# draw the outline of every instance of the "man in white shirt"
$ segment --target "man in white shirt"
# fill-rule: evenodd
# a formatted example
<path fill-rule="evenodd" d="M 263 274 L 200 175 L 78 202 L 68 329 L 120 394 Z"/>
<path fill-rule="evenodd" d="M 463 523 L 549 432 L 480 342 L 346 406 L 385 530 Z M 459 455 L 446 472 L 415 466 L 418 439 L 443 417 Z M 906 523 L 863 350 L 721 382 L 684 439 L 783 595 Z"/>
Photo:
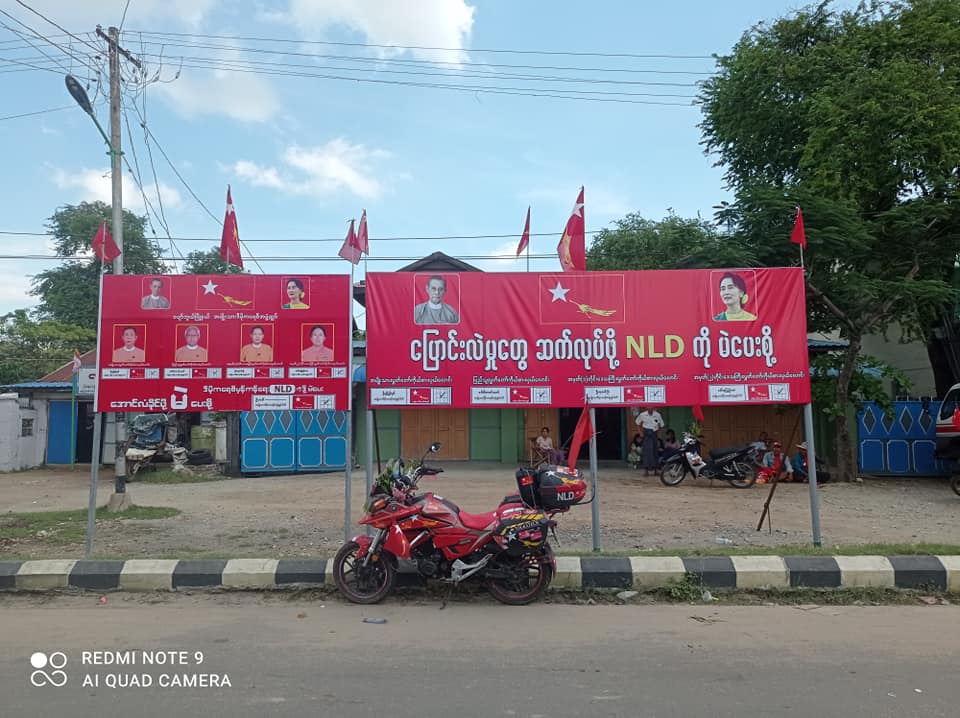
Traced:
<path fill-rule="evenodd" d="M 651 407 L 647 407 L 646 410 L 637 415 L 635 422 L 641 429 L 643 433 L 642 454 L 642 462 L 646 476 L 656 471 L 658 460 L 658 433 L 664 426 L 664 422 L 660 413 Z"/>

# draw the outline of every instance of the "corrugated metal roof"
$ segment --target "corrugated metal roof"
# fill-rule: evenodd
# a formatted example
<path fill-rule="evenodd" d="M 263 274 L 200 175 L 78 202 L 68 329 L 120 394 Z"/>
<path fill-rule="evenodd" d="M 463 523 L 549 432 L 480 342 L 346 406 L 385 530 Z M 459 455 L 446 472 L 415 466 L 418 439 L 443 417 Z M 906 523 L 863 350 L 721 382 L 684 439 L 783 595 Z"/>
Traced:
<path fill-rule="evenodd" d="M 60 391 L 64 390 L 68 391 L 72 389 L 72 382 L 51 382 L 36 381 L 32 382 L 26 382 L 15 384 L 3 385 L 3 388 L 10 389 L 44 389 L 52 391 Z"/>
<path fill-rule="evenodd" d="M 844 349 L 849 346 L 849 342 L 845 340 L 825 340 L 808 338 L 808 348 L 827 349 Z"/>

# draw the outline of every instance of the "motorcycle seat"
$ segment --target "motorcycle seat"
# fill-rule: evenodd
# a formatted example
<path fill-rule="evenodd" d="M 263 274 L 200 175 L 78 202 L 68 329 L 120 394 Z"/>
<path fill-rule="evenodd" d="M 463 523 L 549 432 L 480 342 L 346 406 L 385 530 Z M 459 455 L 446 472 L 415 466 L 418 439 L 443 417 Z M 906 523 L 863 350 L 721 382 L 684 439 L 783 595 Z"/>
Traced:
<path fill-rule="evenodd" d="M 459 513 L 460 520 L 466 528 L 477 530 L 483 530 L 491 527 L 497 520 L 496 512 L 490 512 L 478 515 L 469 513 L 462 510 Z"/>
<path fill-rule="evenodd" d="M 724 447 L 710 450 L 709 454 L 712 459 L 716 459 L 733 454 L 744 452 L 750 448 L 750 444 L 745 444 L 736 446 Z"/>

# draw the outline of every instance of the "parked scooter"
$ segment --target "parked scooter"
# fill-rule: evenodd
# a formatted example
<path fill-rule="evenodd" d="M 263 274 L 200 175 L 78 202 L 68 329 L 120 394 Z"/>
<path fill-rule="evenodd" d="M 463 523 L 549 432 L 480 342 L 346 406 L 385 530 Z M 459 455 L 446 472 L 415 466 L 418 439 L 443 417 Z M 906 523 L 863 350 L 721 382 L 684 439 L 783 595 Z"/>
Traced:
<path fill-rule="evenodd" d="M 703 478 L 727 481 L 736 488 L 748 488 L 756 482 L 756 449 L 750 444 L 711 450 L 709 460 L 704 460 L 700 454 L 700 442 L 692 435 L 685 432 L 680 451 L 669 458 L 664 462 L 660 475 L 661 482 L 668 486 L 677 486 L 690 473 L 695 478 Z"/>
<path fill-rule="evenodd" d="M 154 413 L 137 415 L 127 424 L 128 436 L 125 452 L 127 464 L 127 480 L 132 480 L 141 469 L 148 464 L 158 455 L 167 455 L 171 457 L 174 471 L 188 471 L 187 466 L 189 455 L 187 449 L 178 443 L 179 435 L 175 414 Z"/>

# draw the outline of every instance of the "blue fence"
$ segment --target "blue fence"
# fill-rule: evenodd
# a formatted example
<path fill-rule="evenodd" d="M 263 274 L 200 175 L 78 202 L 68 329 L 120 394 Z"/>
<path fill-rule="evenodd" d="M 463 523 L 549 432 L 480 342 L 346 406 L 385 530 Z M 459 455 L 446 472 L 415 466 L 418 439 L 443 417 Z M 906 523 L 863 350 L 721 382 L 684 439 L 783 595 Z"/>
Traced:
<path fill-rule="evenodd" d="M 893 404 L 893 413 L 888 415 L 879 407 L 871 402 L 865 403 L 857 418 L 858 470 L 863 473 L 882 475 L 917 476 L 937 476 L 950 474 L 950 462 L 944 462 L 936 458 L 936 420 L 941 402 L 929 402 L 925 410 L 921 401 L 898 401 Z"/>
<path fill-rule="evenodd" d="M 274 410 L 241 412 L 241 471 L 247 473 L 287 473 L 332 471 L 345 468 L 347 459 L 347 412 Z"/>

